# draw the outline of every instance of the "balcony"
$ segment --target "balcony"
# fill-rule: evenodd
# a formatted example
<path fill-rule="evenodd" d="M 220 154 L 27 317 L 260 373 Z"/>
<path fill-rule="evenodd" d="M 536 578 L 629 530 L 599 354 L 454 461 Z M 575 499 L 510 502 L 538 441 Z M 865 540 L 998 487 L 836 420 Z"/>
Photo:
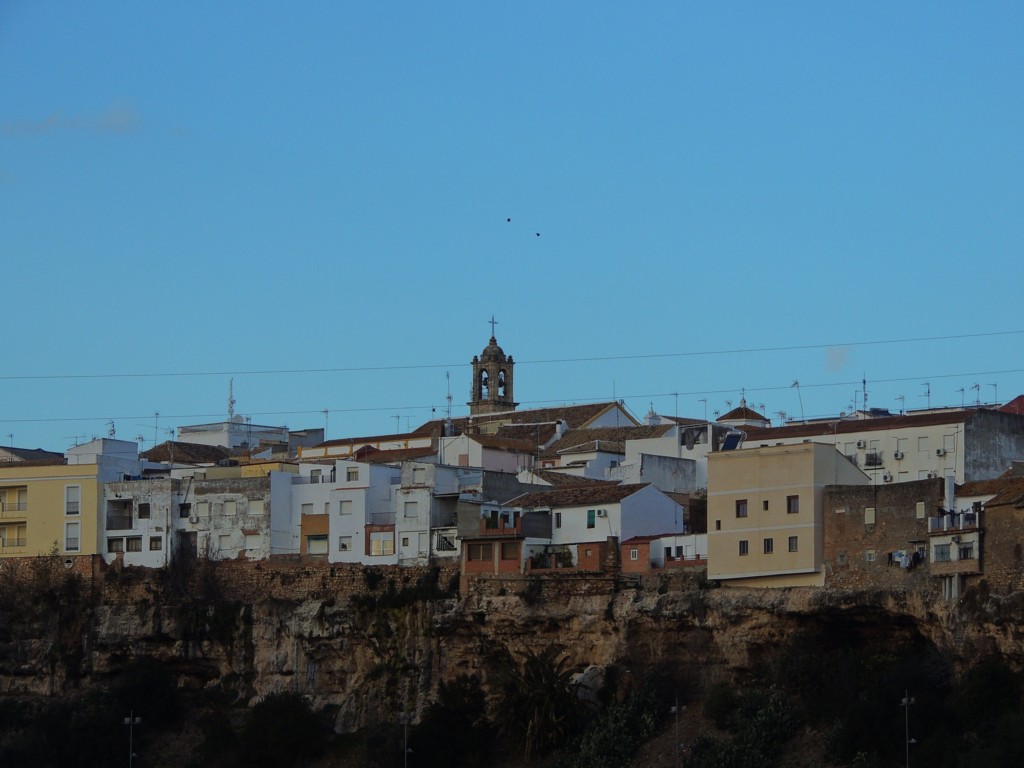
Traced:
<path fill-rule="evenodd" d="M 928 517 L 928 533 L 933 534 L 939 534 L 954 531 L 971 531 L 980 527 L 980 514 L 975 512 L 962 512 Z"/>
<path fill-rule="evenodd" d="M 518 518 L 514 524 L 509 523 L 505 518 L 484 518 L 480 520 L 480 536 L 488 537 L 491 536 L 521 536 L 523 533 L 522 518 Z"/>
<path fill-rule="evenodd" d="M 27 538 L 8 538 L 6 539 L 0 539 L 0 553 L 10 554 L 22 551 L 27 547 Z"/>
<path fill-rule="evenodd" d="M 24 501 L 19 502 L 0 502 L 0 519 L 26 518 L 28 504 Z"/>

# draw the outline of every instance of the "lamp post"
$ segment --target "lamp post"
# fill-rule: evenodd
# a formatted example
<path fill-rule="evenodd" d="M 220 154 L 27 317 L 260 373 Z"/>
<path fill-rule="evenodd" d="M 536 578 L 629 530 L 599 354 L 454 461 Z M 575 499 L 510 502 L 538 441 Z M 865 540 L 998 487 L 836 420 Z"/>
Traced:
<path fill-rule="evenodd" d="M 129 717 L 123 719 L 123 724 L 129 727 L 129 768 L 132 768 L 133 764 L 133 760 L 136 755 L 133 748 L 133 734 L 134 726 L 141 723 L 141 717 L 134 716 L 134 711 L 131 709 Z"/>
<path fill-rule="evenodd" d="M 680 712 L 685 711 L 686 707 L 678 704 L 678 695 L 675 700 L 675 704 L 671 707 L 670 712 L 674 715 L 675 725 L 675 764 L 677 767 L 680 765 L 681 755 L 683 745 L 680 741 L 679 728 L 679 718 Z"/>
<path fill-rule="evenodd" d="M 908 692 L 905 688 L 905 695 L 901 700 L 900 704 L 905 709 L 905 762 L 906 768 L 910 767 L 910 745 L 917 742 L 909 738 L 909 707 L 915 703 L 915 699 L 909 696 Z"/>

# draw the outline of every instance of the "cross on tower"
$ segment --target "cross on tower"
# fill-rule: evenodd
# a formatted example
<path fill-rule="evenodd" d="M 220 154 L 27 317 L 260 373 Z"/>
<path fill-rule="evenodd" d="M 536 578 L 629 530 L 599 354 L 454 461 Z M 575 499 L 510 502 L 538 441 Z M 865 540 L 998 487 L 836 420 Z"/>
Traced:
<path fill-rule="evenodd" d="M 495 335 L 495 326 L 499 322 L 495 320 L 493 315 L 492 313 L 492 317 L 489 322 L 491 326 L 492 333 L 491 334 L 493 338 Z"/>

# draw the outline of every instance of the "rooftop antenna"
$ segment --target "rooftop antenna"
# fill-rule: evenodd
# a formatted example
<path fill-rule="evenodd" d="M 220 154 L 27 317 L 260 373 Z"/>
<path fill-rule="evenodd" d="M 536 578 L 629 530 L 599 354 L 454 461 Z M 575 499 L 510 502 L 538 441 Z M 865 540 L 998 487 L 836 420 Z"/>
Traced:
<path fill-rule="evenodd" d="M 965 405 L 964 400 L 964 393 L 965 391 L 963 387 L 956 389 L 956 392 L 959 392 L 961 395 L 961 408 L 964 408 Z"/>
<path fill-rule="evenodd" d="M 14 437 L 13 433 L 8 433 L 7 436 L 10 442 L 10 446 L 13 450 L 14 444 Z"/>
<path fill-rule="evenodd" d="M 975 391 L 975 405 L 980 407 L 980 384 L 976 383 L 971 386 L 971 389 Z"/>
<path fill-rule="evenodd" d="M 927 399 L 927 407 L 930 411 L 931 404 L 930 406 L 930 395 L 931 397 L 930 382 L 924 382 L 923 385 L 926 389 L 926 391 L 924 395 Z"/>
<path fill-rule="evenodd" d="M 863 403 L 863 409 L 866 413 L 868 409 L 868 395 L 866 381 L 866 372 L 862 374 L 862 381 Z"/>
<path fill-rule="evenodd" d="M 719 410 L 715 410 L 714 409 L 713 414 L 716 418 L 720 415 L 720 411 Z"/>
<path fill-rule="evenodd" d="M 233 396 L 233 378 L 229 378 L 229 383 L 228 413 L 228 420 L 233 422 L 234 416 L 234 407 L 236 402 Z"/>
<path fill-rule="evenodd" d="M 900 408 L 900 413 L 901 415 L 905 414 L 905 396 L 901 394 L 895 398 L 895 399 L 901 403 Z"/>
<path fill-rule="evenodd" d="M 154 438 L 153 443 L 155 447 L 157 445 L 158 437 L 158 430 L 159 412 L 154 413 Z"/>
<path fill-rule="evenodd" d="M 140 447 L 144 444 L 145 440 L 144 436 L 141 434 L 137 434 L 135 437 L 136 442 L 140 443 Z"/>
<path fill-rule="evenodd" d="M 447 392 L 446 396 L 447 406 L 447 420 L 451 420 L 452 397 L 450 385 L 450 372 L 446 371 L 446 386 Z"/>
<path fill-rule="evenodd" d="M 998 400 L 998 393 L 997 384 L 991 383 L 987 385 L 994 387 L 993 404 L 998 406 L 999 401 Z"/>
<path fill-rule="evenodd" d="M 787 418 L 787 413 L 784 411 L 779 411 L 775 413 L 780 419 L 780 425 L 785 425 Z"/>
<path fill-rule="evenodd" d="M 396 420 L 396 434 L 400 433 L 400 422 L 401 416 L 399 415 L 393 415 Z"/>
<path fill-rule="evenodd" d="M 107 422 L 108 426 L 108 436 L 112 438 L 116 437 L 116 428 L 113 420 Z"/>
<path fill-rule="evenodd" d="M 723 402 L 725 402 L 727 408 L 731 409 L 733 405 L 733 401 L 727 399 Z"/>
<path fill-rule="evenodd" d="M 703 403 L 704 407 L 704 421 L 707 422 L 707 402 L 708 402 L 707 398 L 702 398 L 698 401 Z"/>
<path fill-rule="evenodd" d="M 673 393 L 675 403 L 674 408 L 674 416 L 678 419 L 678 391 Z M 653 409 L 653 403 L 652 405 L 652 411 Z"/>
<path fill-rule="evenodd" d="M 327 438 L 329 419 L 329 409 L 326 408 L 322 410 L 325 420 L 325 428 L 324 432 L 326 440 Z"/>
<path fill-rule="evenodd" d="M 804 413 L 804 409 L 802 401 L 802 396 L 799 381 L 795 379 L 790 387 L 796 388 L 800 405 L 801 417 L 802 422 L 805 418 Z"/>

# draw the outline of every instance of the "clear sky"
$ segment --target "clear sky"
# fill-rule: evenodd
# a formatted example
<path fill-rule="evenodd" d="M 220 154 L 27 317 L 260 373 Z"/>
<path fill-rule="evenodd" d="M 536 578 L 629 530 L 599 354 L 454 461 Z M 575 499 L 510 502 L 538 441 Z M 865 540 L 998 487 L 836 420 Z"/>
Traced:
<path fill-rule="evenodd" d="M 444 413 L 449 374 L 454 416 L 468 413 L 470 359 L 487 345 L 493 313 L 500 345 L 516 359 L 515 394 L 523 407 L 622 398 L 637 417 L 649 410 L 703 418 L 746 400 L 772 418 L 834 415 L 850 408 L 866 376 L 869 406 L 914 409 L 931 405 L 1005 401 L 1024 391 L 1024 214 L 1024 3 L 620 2 L 63 2 L 0 0 L 0 249 L 4 323 L 0 375 L 0 444 L 62 450 L 115 424 L 118 438 L 168 439 L 164 429 L 225 418 L 230 377 L 238 412 L 258 423 L 303 428 L 327 425 L 329 437 L 391 433 Z"/>

